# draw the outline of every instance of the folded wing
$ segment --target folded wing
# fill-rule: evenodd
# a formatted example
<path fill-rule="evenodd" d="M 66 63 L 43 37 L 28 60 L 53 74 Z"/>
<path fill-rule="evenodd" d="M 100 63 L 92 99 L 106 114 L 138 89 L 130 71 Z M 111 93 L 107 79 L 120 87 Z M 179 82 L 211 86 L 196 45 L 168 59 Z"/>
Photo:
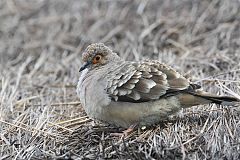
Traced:
<path fill-rule="evenodd" d="M 107 91 L 109 95 L 113 100 L 117 101 L 134 102 L 134 103 L 143 102 L 154 100 L 156 100 L 164 96 L 165 96 L 193 87 L 186 78 L 181 75 L 176 71 L 170 67 L 157 61 L 145 61 L 143 62 L 131 62 L 125 63 L 120 67 L 111 73 L 108 79 L 108 84 Z"/>

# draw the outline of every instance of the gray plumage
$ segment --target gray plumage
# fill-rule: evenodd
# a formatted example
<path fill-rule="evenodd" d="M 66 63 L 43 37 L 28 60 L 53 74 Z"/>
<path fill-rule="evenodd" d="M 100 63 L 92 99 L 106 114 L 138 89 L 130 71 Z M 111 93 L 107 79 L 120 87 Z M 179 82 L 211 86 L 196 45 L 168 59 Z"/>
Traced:
<path fill-rule="evenodd" d="M 142 125 L 151 125 L 159 122 L 165 119 L 170 115 L 177 112 L 182 108 L 200 104 L 215 103 L 238 101 L 236 98 L 230 97 L 223 97 L 200 93 L 198 90 L 200 86 L 190 83 L 186 78 L 170 67 L 157 61 L 153 61 L 149 60 L 141 62 L 131 62 L 122 60 L 119 56 L 110 49 L 101 43 L 89 45 L 82 56 L 83 62 L 85 63 L 81 69 L 82 73 L 79 80 L 77 88 L 77 92 L 80 98 L 82 105 L 89 116 L 93 118 L 124 127 L 126 128 L 135 123 Z"/>

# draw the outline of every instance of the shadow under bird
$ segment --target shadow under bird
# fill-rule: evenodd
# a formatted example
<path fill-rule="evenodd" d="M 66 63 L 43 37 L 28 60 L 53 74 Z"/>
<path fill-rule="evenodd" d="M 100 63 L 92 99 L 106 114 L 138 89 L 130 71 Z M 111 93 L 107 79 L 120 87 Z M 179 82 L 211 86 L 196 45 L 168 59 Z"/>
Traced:
<path fill-rule="evenodd" d="M 88 46 L 82 55 L 82 59 L 84 63 L 80 70 L 82 73 L 79 80 L 77 88 L 77 92 L 80 98 L 81 103 L 86 112 L 91 118 L 99 120 L 125 128 L 133 129 L 136 126 L 147 126 L 155 124 L 167 119 L 171 115 L 179 111 L 180 109 L 202 104 L 216 103 L 217 104 L 231 104 L 239 101 L 238 99 L 233 97 L 212 95 L 206 92 L 200 90 L 201 86 L 192 83 L 172 68 L 158 61 L 152 60 L 148 60 L 141 62 L 136 62 L 126 61 L 122 59 L 108 47 L 101 43 L 96 43 Z"/>

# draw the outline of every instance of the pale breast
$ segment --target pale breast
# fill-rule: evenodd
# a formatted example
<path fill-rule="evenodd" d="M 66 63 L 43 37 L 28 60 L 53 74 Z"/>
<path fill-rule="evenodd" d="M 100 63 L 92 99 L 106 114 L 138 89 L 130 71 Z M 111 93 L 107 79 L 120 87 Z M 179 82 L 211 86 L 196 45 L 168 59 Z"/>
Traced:
<path fill-rule="evenodd" d="M 101 120 L 104 115 L 104 110 L 103 112 L 104 106 L 105 106 L 109 105 L 110 101 L 110 99 L 106 93 L 105 89 L 107 85 L 106 80 L 103 79 L 101 72 L 92 74 L 94 72 L 89 72 L 86 68 L 81 75 L 79 79 L 78 85 L 77 88 L 77 92 L 80 98 L 81 103 L 84 109 L 89 116 L 93 118 L 99 119 Z"/>

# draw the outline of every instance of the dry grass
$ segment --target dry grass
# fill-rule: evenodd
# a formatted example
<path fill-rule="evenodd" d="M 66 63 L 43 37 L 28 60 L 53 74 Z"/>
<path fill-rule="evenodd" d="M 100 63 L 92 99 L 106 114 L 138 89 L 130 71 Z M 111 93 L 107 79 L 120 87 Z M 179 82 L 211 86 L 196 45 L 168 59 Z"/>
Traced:
<path fill-rule="evenodd" d="M 122 142 L 109 134 L 120 130 L 111 126 L 93 125 L 91 120 L 86 116 L 75 93 L 75 88 L 79 75 L 78 69 L 81 65 L 80 59 L 82 50 L 89 44 L 95 42 L 103 42 L 112 47 L 125 59 L 129 60 L 156 59 L 171 65 L 212 93 L 233 95 L 239 98 L 240 92 L 239 82 L 240 76 L 240 4 L 238 0 L 187 0 L 183 1 L 175 0 L 146 1 L 128 0 L 119 1 L 109 0 L 98 1 L 88 0 L 47 0 L 35 1 L 1 0 L 0 5 L 0 121 L 0 159 L 51 159 L 56 158 L 69 159 L 84 158 L 153 159 L 240 159 L 240 108 L 211 105 L 194 107 L 183 111 L 170 122 L 166 122 L 149 129 L 136 131 Z"/>

